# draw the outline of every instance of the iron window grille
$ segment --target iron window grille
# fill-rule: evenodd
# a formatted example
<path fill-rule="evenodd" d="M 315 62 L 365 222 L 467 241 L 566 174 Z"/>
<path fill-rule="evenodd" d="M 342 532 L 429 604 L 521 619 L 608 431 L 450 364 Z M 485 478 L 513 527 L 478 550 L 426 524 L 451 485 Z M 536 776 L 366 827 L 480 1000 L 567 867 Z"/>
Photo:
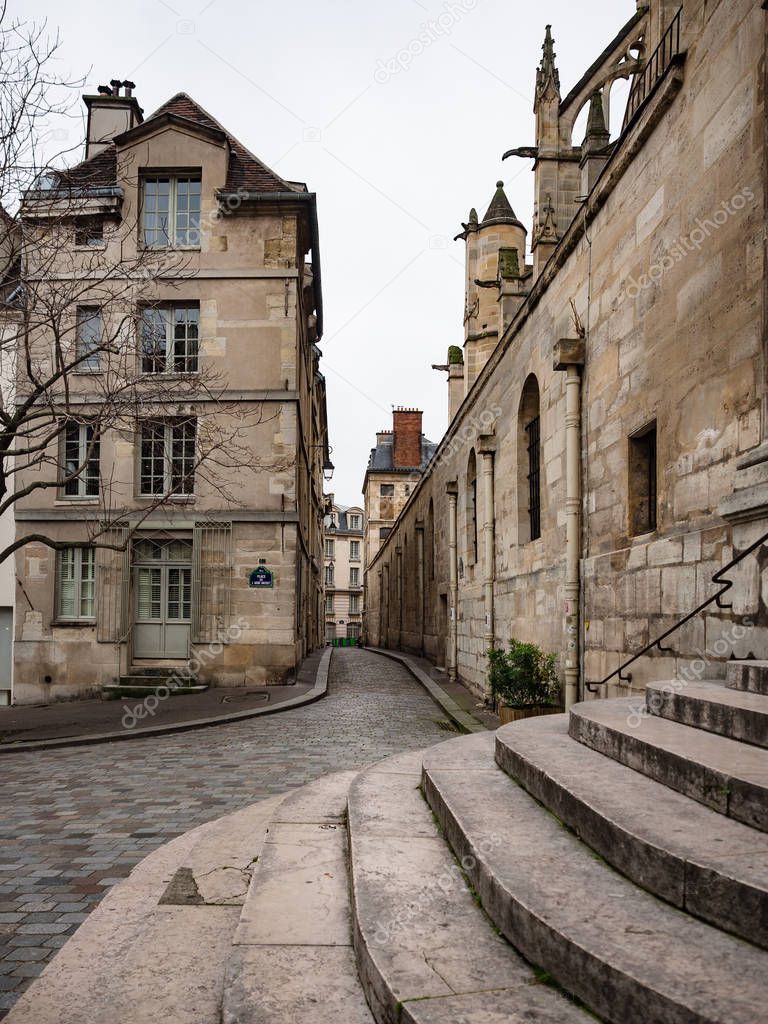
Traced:
<path fill-rule="evenodd" d="M 540 417 L 536 415 L 525 428 L 527 436 L 528 467 L 530 540 L 541 538 L 541 498 L 540 475 Z"/>

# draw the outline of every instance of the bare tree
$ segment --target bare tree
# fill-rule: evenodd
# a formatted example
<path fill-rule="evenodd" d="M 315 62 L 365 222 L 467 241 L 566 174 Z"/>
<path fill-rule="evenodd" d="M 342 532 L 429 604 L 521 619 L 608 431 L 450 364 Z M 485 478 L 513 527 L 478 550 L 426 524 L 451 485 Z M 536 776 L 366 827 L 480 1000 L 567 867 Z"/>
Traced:
<path fill-rule="evenodd" d="M 114 525 L 135 529 L 158 508 L 204 485 L 216 491 L 224 507 L 237 503 L 237 470 L 255 465 L 243 432 L 263 420 L 263 406 L 246 413 L 239 403 L 226 400 L 226 379 L 199 352 L 199 320 L 191 314 L 182 323 L 167 323 L 167 294 L 191 276 L 184 251 L 139 245 L 138 204 L 124 209 L 124 188 L 104 184 L 103 161 L 115 158 L 113 150 L 69 169 L 61 166 L 67 151 L 51 156 L 52 125 L 73 112 L 72 97 L 80 83 L 58 76 L 55 69 L 60 42 L 42 27 L 8 19 L 5 4 L 0 7 L 0 279 L 0 490 L 0 515 L 44 492 L 89 497 L 86 544 L 113 547 Z M 59 548 L 73 545 L 36 531 L 18 532 L 15 541 L 0 551 L 0 562 L 29 541 Z M 140 459 L 103 459 L 106 439 L 114 451 L 127 441 Z M 133 500 L 138 476 L 144 498 L 138 510 Z M 120 180 L 124 186 L 130 171 L 121 165 Z"/>

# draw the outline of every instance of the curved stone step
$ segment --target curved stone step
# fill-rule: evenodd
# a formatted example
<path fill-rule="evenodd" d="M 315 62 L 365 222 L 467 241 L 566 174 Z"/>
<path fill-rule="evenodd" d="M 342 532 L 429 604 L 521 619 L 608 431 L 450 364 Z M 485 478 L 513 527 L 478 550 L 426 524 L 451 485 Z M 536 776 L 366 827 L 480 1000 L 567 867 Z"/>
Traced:
<path fill-rule="evenodd" d="M 569 738 L 567 715 L 531 719 L 501 728 L 496 734 L 496 763 L 608 862 L 640 886 L 680 908 L 768 949 L 768 836 L 720 814 Z"/>
<path fill-rule="evenodd" d="M 574 705 L 570 710 L 569 733 L 573 739 L 684 794 L 729 817 L 763 831 L 768 831 L 768 751 L 649 714 L 641 698 L 623 698 L 615 700 L 591 701 Z"/>
<path fill-rule="evenodd" d="M 536 1021 L 543 1024 L 586 1024 L 591 1018 L 564 995 L 538 982 L 532 969 L 500 938 L 475 902 L 458 865 L 436 827 L 419 788 L 422 753 L 393 756 L 360 775 L 352 785 L 348 799 L 354 934 L 359 974 L 377 1024 L 489 1024 L 496 1021 Z M 463 738 L 468 757 L 479 740 L 487 761 L 493 743 L 492 733 Z"/>
<path fill-rule="evenodd" d="M 320 1019 L 343 1021 L 347 1024 L 373 1024 L 357 975 L 352 947 L 348 882 L 346 867 L 346 797 L 354 772 L 343 772 L 317 780 L 295 791 L 281 803 L 271 821 L 236 930 L 224 980 L 222 1024 L 253 1024 L 264 1020 L 276 1024 L 315 1024 Z"/>
<path fill-rule="evenodd" d="M 667 683 L 661 682 L 648 684 L 646 691 L 646 705 L 651 714 L 768 749 L 768 696 L 726 688 L 721 681 L 674 682 Z"/>
<path fill-rule="evenodd" d="M 730 689 L 746 691 L 768 696 L 768 661 L 750 660 L 752 661 L 736 661 L 728 662 L 726 668 L 726 686 Z"/>
<path fill-rule="evenodd" d="M 487 911 L 502 932 L 528 960 L 540 966 L 602 1018 L 615 1024 L 753 1024 L 763 1018 L 768 1000 L 768 954 L 664 903 L 616 873 L 495 765 L 490 747 L 484 761 L 467 762 L 456 740 L 428 752 L 424 759 L 424 784 L 428 800 Z"/>

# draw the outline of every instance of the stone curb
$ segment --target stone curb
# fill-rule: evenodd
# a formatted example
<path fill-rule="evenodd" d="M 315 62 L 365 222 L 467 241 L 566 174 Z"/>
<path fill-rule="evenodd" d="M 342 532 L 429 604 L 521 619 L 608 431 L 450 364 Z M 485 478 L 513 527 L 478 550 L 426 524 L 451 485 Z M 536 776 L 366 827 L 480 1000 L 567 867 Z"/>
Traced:
<path fill-rule="evenodd" d="M 278 713 L 313 703 L 326 695 L 328 685 L 329 667 L 333 648 L 327 648 L 320 659 L 313 688 L 301 695 L 274 705 L 223 715 L 131 730 L 126 729 L 111 732 L 13 744 L 0 744 L 0 755 L 47 749 L 51 749 L 144 738 L 178 732 L 187 731 L 223 724 L 233 723 L 247 719 Z"/>
<path fill-rule="evenodd" d="M 401 663 L 427 691 L 434 700 L 462 733 L 468 734 L 488 731 L 485 725 L 464 710 L 437 684 L 410 659 L 406 656 L 389 650 L 368 646 L 362 649 L 373 652 Z"/>

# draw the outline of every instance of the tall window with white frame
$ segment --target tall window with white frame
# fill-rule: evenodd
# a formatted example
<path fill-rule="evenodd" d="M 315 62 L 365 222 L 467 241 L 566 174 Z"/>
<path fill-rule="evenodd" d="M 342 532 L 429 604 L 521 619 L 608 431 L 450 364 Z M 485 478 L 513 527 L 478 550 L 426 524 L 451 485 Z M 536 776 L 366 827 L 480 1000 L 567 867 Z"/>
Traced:
<path fill-rule="evenodd" d="M 360 585 L 359 580 L 359 573 L 360 571 L 358 567 L 350 567 L 350 587 L 357 587 Z"/>
<path fill-rule="evenodd" d="M 75 370 L 83 372 L 91 372 L 100 370 L 100 349 L 103 343 L 103 324 L 101 308 L 97 306 L 79 306 L 76 312 L 76 333 Z"/>
<path fill-rule="evenodd" d="M 62 436 L 61 481 L 61 496 L 67 498 L 94 498 L 99 496 L 100 476 L 100 441 L 93 423 L 70 421 L 64 424 Z"/>
<path fill-rule="evenodd" d="M 95 552 L 93 548 L 85 547 L 68 547 L 57 552 L 56 597 L 56 610 L 57 618 L 63 620 L 93 620 L 95 616 Z"/>
<path fill-rule="evenodd" d="M 200 248 L 201 178 L 199 174 L 147 175 L 142 178 L 141 186 L 142 196 L 142 238 L 145 248 Z"/>
<path fill-rule="evenodd" d="M 325 586 L 333 588 L 335 584 L 334 583 L 334 565 L 329 565 L 325 567 Z"/>
<path fill-rule="evenodd" d="M 198 371 L 199 322 L 199 303 L 147 307 L 142 311 L 141 326 L 141 366 L 143 374 L 168 373 L 174 374 L 194 373 Z"/>
<path fill-rule="evenodd" d="M 175 419 L 171 420 L 150 420 L 140 423 L 139 492 L 141 496 L 162 496 L 172 494 L 186 496 L 194 494 L 196 454 L 196 419 Z"/>
<path fill-rule="evenodd" d="M 335 545 L 333 539 L 325 539 L 325 557 L 329 559 L 334 558 Z"/>
<path fill-rule="evenodd" d="M 360 557 L 360 542 L 355 540 L 351 540 L 349 547 L 349 556 L 350 560 L 355 561 L 359 561 Z"/>

